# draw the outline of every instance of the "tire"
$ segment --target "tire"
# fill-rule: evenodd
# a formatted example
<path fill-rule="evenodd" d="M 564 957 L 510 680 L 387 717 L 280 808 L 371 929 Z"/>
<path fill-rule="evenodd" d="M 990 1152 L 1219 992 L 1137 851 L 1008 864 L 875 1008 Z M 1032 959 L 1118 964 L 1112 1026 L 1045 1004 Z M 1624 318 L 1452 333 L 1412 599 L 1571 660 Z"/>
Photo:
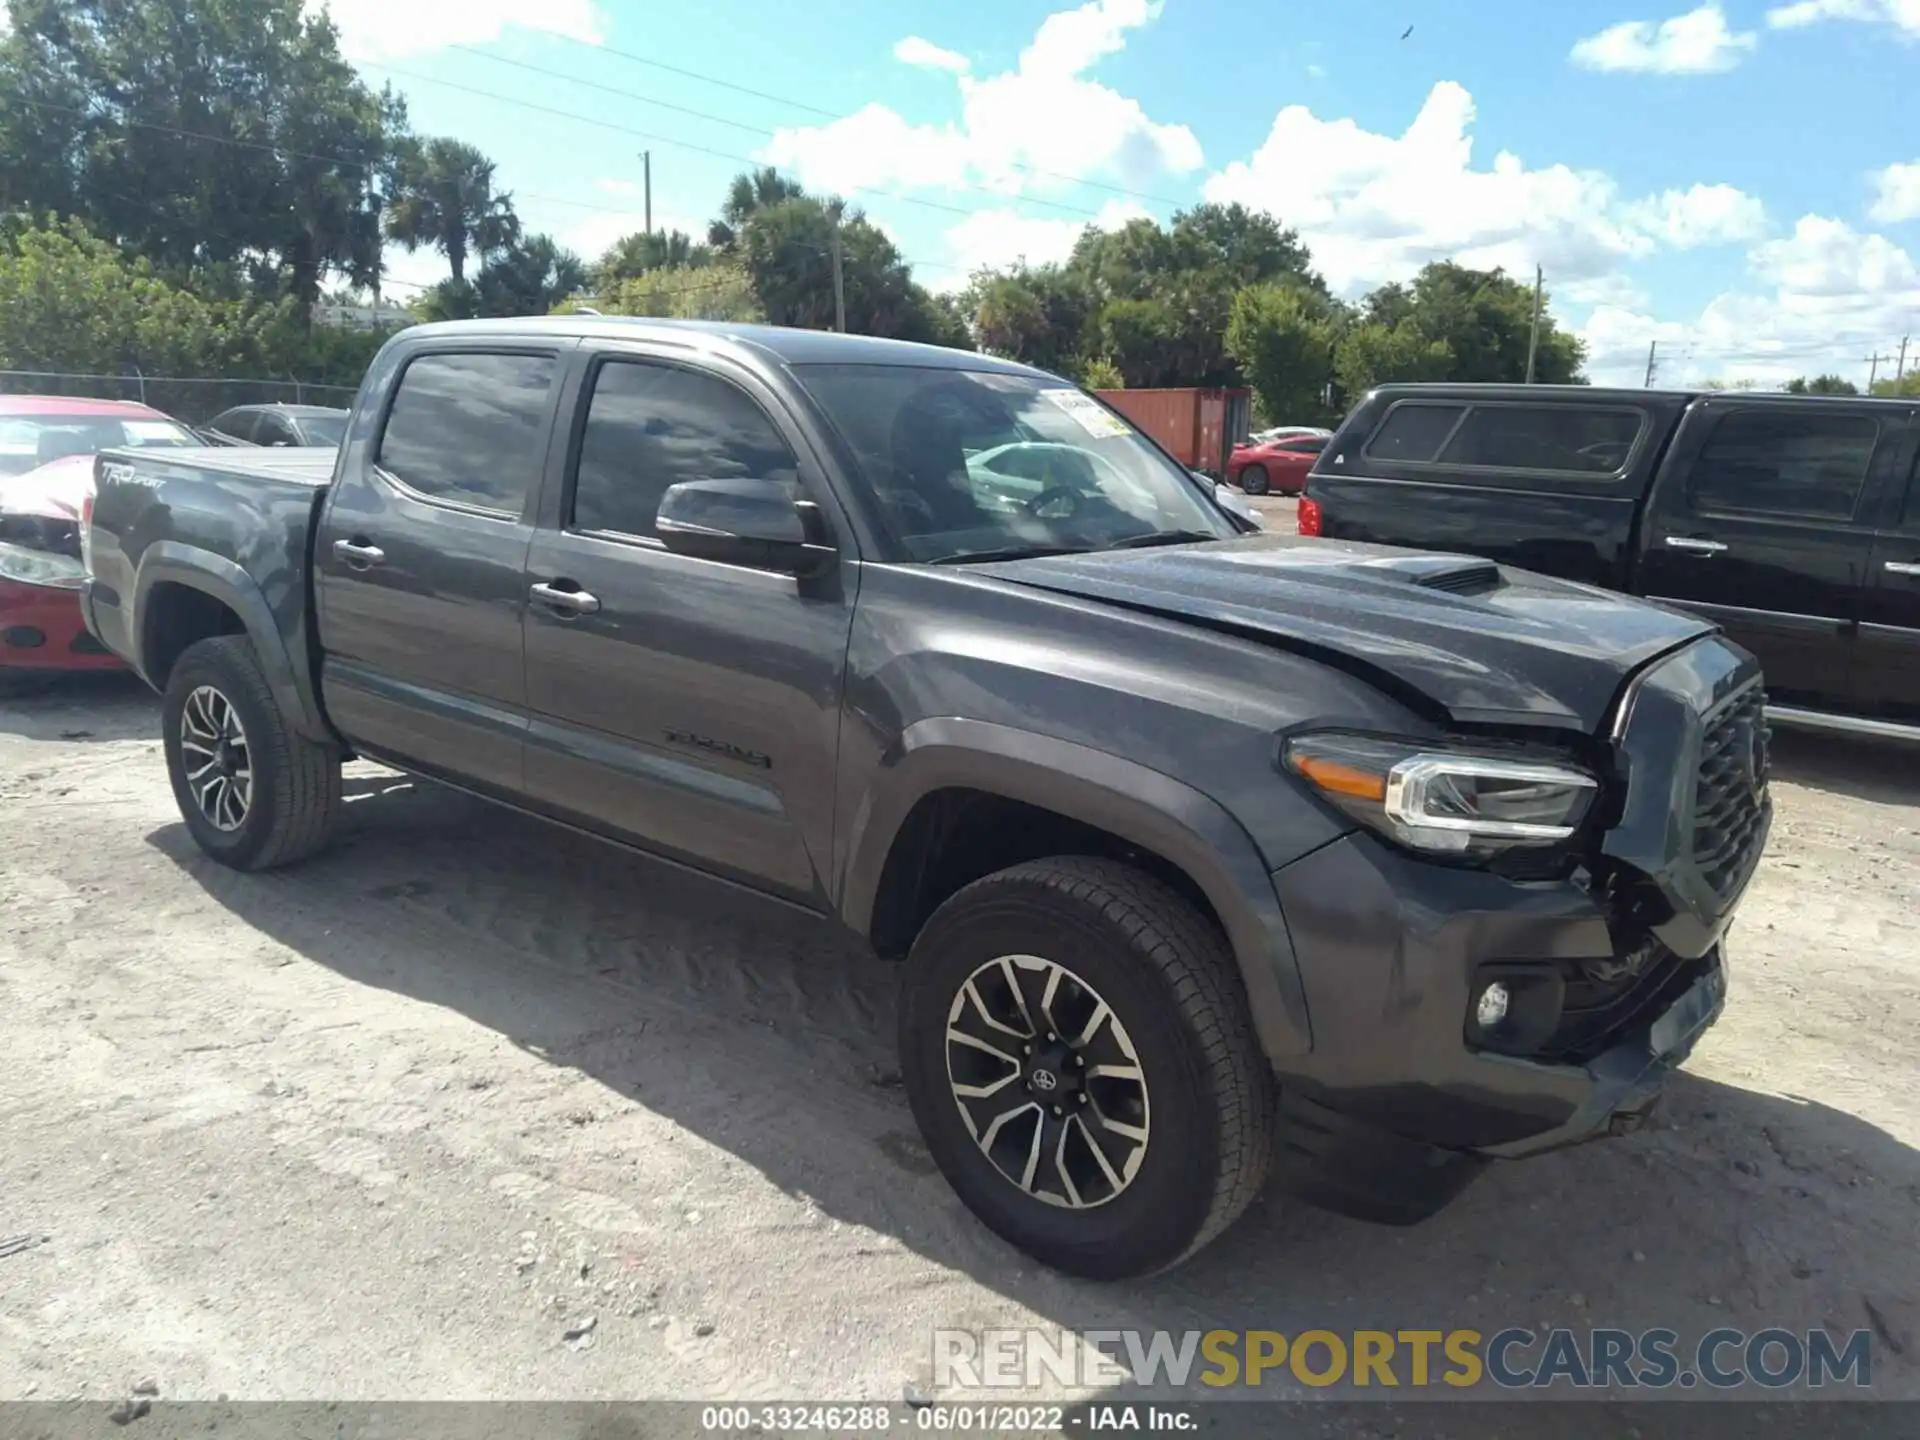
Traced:
<path fill-rule="evenodd" d="M 927 923 L 912 948 L 900 1011 L 901 1066 L 908 1098 L 931 1155 L 959 1196 L 989 1228 L 1018 1248 L 1060 1271 L 1102 1280 L 1146 1275 L 1178 1264 L 1227 1229 L 1259 1192 L 1272 1154 L 1275 1084 L 1253 1034 L 1246 996 L 1223 935 L 1187 901 L 1165 884 L 1123 863 L 1071 856 L 1023 864 L 977 880 L 948 899 Z M 1007 966 L 1031 998 L 1059 971 L 1052 1007 L 1038 1006 L 1033 1055 L 1012 1053 L 1026 1042 L 994 1029 L 987 1013 L 1017 1017 Z M 1069 1032 L 1094 1010 L 1090 996 L 1111 1011 L 1077 1058 L 1095 1057 L 1076 1077 L 1076 1059 L 1040 1039 L 1052 1020 Z M 1001 1059 L 949 1039 L 951 1025 L 1009 1047 Z M 1095 1069 L 1123 1073 L 1128 1066 L 1106 1063 L 1130 1044 L 1139 1080 L 1092 1076 Z M 1085 1147 L 1097 1132 L 1106 1141 L 1104 1174 Z M 1039 1106 L 1001 1124 L 997 1137 L 989 1115 Z M 963 1102 L 954 1085 L 992 1091 L 989 1097 Z M 1143 1137 L 1140 1144 L 1110 1128 L 1109 1115 Z M 994 1137 L 997 1159 L 987 1153 L 975 1134 Z M 1043 1066 L 1055 1079 L 1036 1090 Z"/>
<path fill-rule="evenodd" d="M 1269 493 L 1269 479 L 1265 468 L 1259 465 L 1250 465 L 1241 471 L 1240 481 L 1243 492 L 1252 496 L 1263 496 Z"/>
<path fill-rule="evenodd" d="M 251 643 L 241 636 L 221 636 L 194 643 L 176 661 L 163 694 L 163 740 L 170 781 L 185 823 L 198 846 L 212 858 L 236 870 L 259 871 L 292 864 L 322 849 L 342 802 L 339 751 L 296 734 L 283 717 Z M 231 766 L 225 789 L 207 807 L 209 781 L 190 781 L 189 772 L 203 773 L 210 759 Z M 239 742 L 226 741 L 217 757 L 204 741 L 236 728 Z M 245 777 L 244 805 L 237 803 Z"/>

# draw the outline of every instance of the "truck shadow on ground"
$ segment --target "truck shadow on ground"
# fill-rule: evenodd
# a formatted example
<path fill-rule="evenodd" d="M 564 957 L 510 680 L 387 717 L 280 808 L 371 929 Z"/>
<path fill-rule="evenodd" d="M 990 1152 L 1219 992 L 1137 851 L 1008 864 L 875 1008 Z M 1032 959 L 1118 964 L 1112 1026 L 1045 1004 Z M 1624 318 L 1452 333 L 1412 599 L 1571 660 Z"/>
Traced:
<path fill-rule="evenodd" d="M 1771 769 L 1778 780 L 1882 804 L 1920 805 L 1920 743 L 1837 735 L 1773 727 Z"/>
<path fill-rule="evenodd" d="M 894 1238 L 912 1254 L 961 1271 L 1058 1326 L 1085 1329 L 1476 1329 L 1488 1334 L 1510 1325 L 1667 1327 L 1694 1338 L 1714 1327 L 1873 1330 L 1876 1392 L 1918 1395 L 1920 1152 L 1837 1108 L 1681 1076 L 1653 1121 L 1637 1135 L 1492 1169 L 1443 1214 L 1413 1229 L 1382 1229 L 1314 1210 L 1269 1190 L 1231 1232 L 1179 1271 L 1127 1286 L 1085 1284 L 1042 1271 L 973 1222 L 929 1162 L 900 1091 L 892 1048 L 894 970 L 822 929 L 671 869 L 427 784 L 355 768 L 343 832 L 333 850 L 300 868 L 268 876 L 238 876 L 203 858 L 177 823 L 149 839 L 242 921 L 345 978 L 450 1009 L 604 1088 L 609 1111 L 638 1104 L 728 1151 L 790 1194 L 806 1194 L 831 1218 Z M 554 1162 L 566 1184 L 631 1186 L 631 1158 L 595 1169 L 562 1144 L 569 1120 L 559 1112 L 526 1115 L 531 1145 L 551 1126 Z M 993 1323 L 958 1312 L 951 1325 Z"/>

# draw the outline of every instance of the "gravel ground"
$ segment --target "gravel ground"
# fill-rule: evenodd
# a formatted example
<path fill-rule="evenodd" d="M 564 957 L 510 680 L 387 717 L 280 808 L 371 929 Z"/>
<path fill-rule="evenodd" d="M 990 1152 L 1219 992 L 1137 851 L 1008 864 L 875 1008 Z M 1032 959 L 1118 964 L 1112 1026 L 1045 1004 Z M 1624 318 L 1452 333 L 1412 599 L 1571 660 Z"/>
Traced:
<path fill-rule="evenodd" d="M 1436 1220 L 1411 1230 L 1376 1230 L 1268 1194 L 1234 1230 L 1184 1269 L 1144 1284 L 1101 1288 L 1038 1271 L 969 1219 L 917 1143 L 890 1052 L 892 977 L 887 967 L 636 859 L 368 766 L 351 767 L 346 831 L 328 855 L 288 873 L 241 878 L 198 855 L 173 810 L 146 692 L 113 677 L 0 704 L 0 984 L 8 1063 L 0 1069 L 0 1398 L 111 1398 L 152 1376 L 167 1398 L 874 1397 L 926 1385 L 933 1327 L 1248 1328 L 1564 1325 L 1875 1329 L 1875 1391 L 1920 1398 L 1920 1083 L 1920 755 L 1790 734 L 1779 740 L 1776 837 L 1733 935 L 1733 999 L 1651 1125 L 1634 1136 L 1493 1170 Z"/>

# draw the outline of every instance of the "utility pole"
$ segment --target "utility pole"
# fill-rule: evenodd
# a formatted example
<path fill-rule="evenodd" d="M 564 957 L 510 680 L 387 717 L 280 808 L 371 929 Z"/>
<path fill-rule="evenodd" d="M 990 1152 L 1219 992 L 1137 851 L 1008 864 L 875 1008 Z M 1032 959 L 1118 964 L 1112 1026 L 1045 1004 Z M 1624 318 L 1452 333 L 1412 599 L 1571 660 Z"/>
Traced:
<path fill-rule="evenodd" d="M 1542 300 L 1543 270 L 1541 266 L 1536 265 L 1536 282 L 1534 293 L 1526 372 L 1526 384 L 1534 384 L 1535 365 L 1540 324 Z"/>
<path fill-rule="evenodd" d="M 652 236 L 651 211 L 651 176 L 650 151 L 642 151 L 641 156 L 643 163 L 643 211 L 645 231 L 648 236 Z"/>
<path fill-rule="evenodd" d="M 1880 363 L 1891 361 L 1894 357 L 1877 353 L 1864 358 L 1870 365 L 1870 372 L 1868 389 L 1867 393 L 1871 394 L 1873 386 L 1877 378 L 1877 368 Z"/>
<path fill-rule="evenodd" d="M 1900 347 L 1896 370 L 1896 385 L 1904 376 L 1904 365 L 1910 336 L 1903 335 Z"/>
<path fill-rule="evenodd" d="M 1657 371 L 1657 339 L 1650 342 L 1644 385 L 1644 388 L 1651 388 Z"/>
<path fill-rule="evenodd" d="M 839 216 L 835 214 L 831 236 L 831 252 L 835 313 L 835 330 L 844 334 L 846 327 L 844 281 L 841 234 Z"/>

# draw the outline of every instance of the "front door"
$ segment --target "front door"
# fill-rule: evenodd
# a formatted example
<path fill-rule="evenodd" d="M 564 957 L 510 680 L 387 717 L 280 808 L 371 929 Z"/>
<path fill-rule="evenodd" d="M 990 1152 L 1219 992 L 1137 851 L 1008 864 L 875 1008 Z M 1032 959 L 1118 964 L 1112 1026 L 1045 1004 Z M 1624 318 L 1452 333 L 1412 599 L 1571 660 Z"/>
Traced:
<path fill-rule="evenodd" d="M 555 351 L 429 350 L 408 359 L 376 439 L 353 441 L 318 530 L 316 553 L 323 691 L 330 716 L 342 732 L 372 753 L 510 795 L 520 791 L 526 722 L 522 622 L 531 516 L 553 423 L 560 359 Z"/>
<path fill-rule="evenodd" d="M 858 567 L 810 580 L 671 554 L 655 536 L 655 516 L 664 490 L 680 481 L 748 477 L 800 499 L 823 483 L 808 448 L 776 399 L 746 375 L 633 351 L 599 356 L 582 381 L 586 407 L 560 499 L 534 537 L 527 568 L 528 792 L 535 804 L 598 830 L 821 909 L 827 904 L 840 699 Z"/>
<path fill-rule="evenodd" d="M 1897 448 L 1897 434 L 1873 408 L 1834 401 L 1715 400 L 1690 411 L 1657 482 L 1644 525 L 1640 593 L 1706 616 L 1759 657 L 1772 699 L 1822 709 L 1845 708 L 1863 582 L 1874 542 L 1870 513 L 1877 470 Z"/>
<path fill-rule="evenodd" d="M 1889 519 L 1876 538 L 1863 605 L 1858 659 L 1854 671 L 1854 708 L 1864 713 L 1920 724 L 1920 461 L 1919 457 L 1908 467 L 1903 495 L 1886 507 Z"/>

